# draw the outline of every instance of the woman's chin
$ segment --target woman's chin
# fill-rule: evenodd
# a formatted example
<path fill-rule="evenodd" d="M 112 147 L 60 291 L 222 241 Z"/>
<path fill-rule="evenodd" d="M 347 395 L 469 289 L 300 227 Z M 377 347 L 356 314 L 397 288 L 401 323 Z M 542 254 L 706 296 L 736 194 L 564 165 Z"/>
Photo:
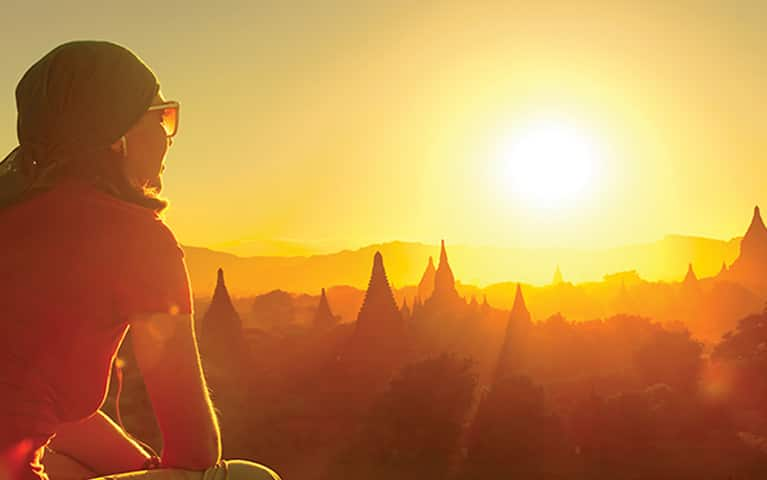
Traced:
<path fill-rule="evenodd" d="M 163 185 L 161 176 L 158 176 L 150 182 L 148 183 L 149 188 L 159 194 L 162 189 Z"/>
<path fill-rule="evenodd" d="M 162 179 L 160 175 L 156 176 L 156 177 L 139 182 L 138 185 L 140 185 L 142 189 L 146 190 L 150 190 L 158 194 L 162 189 L 163 184 Z"/>

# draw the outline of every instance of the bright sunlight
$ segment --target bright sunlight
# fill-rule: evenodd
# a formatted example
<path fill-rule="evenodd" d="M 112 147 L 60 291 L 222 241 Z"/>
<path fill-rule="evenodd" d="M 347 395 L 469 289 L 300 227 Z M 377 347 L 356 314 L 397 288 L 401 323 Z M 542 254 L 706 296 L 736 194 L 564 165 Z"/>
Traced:
<path fill-rule="evenodd" d="M 558 118 L 547 118 L 523 123 L 507 132 L 499 143 L 497 155 L 504 171 L 504 188 L 510 188 L 515 196 L 529 206 L 550 209 L 557 209 L 575 204 L 593 187 L 602 158 L 602 152 L 594 138 L 571 122 Z"/>

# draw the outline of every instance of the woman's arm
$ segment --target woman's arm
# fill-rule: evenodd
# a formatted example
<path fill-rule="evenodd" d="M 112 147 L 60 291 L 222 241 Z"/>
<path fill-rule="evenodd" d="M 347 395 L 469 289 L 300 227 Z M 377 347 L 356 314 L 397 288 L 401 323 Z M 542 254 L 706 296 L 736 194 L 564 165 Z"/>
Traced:
<path fill-rule="evenodd" d="M 91 470 L 94 474 L 101 475 L 138 470 L 150 456 L 139 445 L 126 435 L 124 431 L 103 412 L 97 411 L 94 415 L 82 421 L 63 424 L 59 426 L 50 447 L 55 452 L 66 455 Z M 55 478 L 55 472 L 51 472 Z"/>
<path fill-rule="evenodd" d="M 191 314 L 152 314 L 133 317 L 130 321 L 132 340 L 135 356 L 143 377 L 163 437 L 162 466 L 202 471 L 221 460 L 221 446 L 220 431 L 203 374 L 193 327 L 193 319 Z"/>

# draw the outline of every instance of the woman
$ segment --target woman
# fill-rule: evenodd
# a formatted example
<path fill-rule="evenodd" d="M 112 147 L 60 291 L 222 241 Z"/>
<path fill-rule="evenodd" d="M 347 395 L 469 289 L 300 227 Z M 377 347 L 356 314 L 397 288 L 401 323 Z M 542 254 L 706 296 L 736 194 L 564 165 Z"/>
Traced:
<path fill-rule="evenodd" d="M 19 146 L 0 166 L 0 395 L 0 446 L 5 470 L 0 477 L 36 480 L 48 478 L 40 461 L 47 445 L 87 466 L 93 477 L 138 471 L 108 478 L 143 479 L 279 478 L 270 469 L 246 461 L 222 461 L 219 430 L 201 368 L 193 327 L 190 289 L 182 251 L 159 215 L 168 204 L 158 196 L 165 156 L 178 126 L 178 103 L 165 101 L 152 71 L 130 51 L 109 42 L 69 42 L 51 51 L 27 71 L 16 88 Z M 135 354 L 163 437 L 162 455 L 153 457 L 99 410 L 106 396 L 111 368 L 117 351 L 129 327 Z"/>

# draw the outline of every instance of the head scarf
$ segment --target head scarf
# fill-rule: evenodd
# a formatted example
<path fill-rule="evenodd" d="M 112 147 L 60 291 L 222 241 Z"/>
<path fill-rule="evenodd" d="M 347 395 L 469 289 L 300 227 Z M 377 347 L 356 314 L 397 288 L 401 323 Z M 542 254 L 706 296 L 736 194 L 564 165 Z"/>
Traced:
<path fill-rule="evenodd" d="M 0 206 L 6 200 L 18 196 L 39 172 L 75 157 L 79 154 L 108 147 L 129 130 L 142 116 L 159 90 L 157 78 L 145 63 L 127 48 L 105 41 L 75 41 L 58 46 L 29 68 L 15 89 L 18 114 L 17 129 L 19 144 L 0 165 Z"/>

